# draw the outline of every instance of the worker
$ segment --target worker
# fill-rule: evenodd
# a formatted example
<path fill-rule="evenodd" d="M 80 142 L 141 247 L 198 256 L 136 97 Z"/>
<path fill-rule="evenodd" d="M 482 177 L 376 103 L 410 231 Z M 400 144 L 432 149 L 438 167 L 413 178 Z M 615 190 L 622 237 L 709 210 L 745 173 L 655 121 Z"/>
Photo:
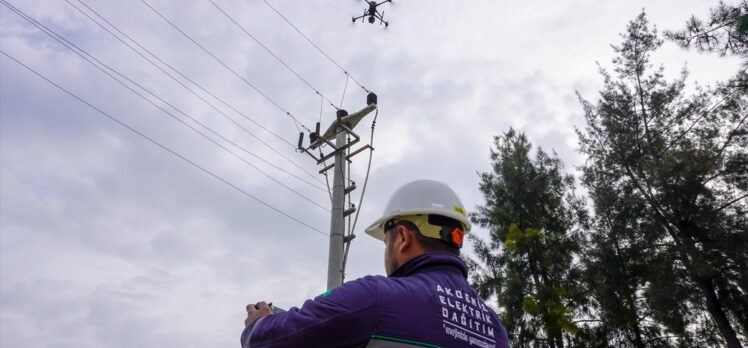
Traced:
<path fill-rule="evenodd" d="M 368 276 L 345 283 L 305 302 L 301 307 L 274 314 L 272 309 L 265 301 L 248 305 L 244 331 L 240 337 L 243 348 L 281 347 L 509 347 L 506 331 L 495 311 L 485 303 L 467 281 L 468 269 L 459 255 L 465 236 L 470 230 L 471 225 L 461 201 L 447 184 L 430 180 L 419 180 L 405 184 L 393 193 L 382 216 L 366 229 L 366 233 L 385 242 L 384 262 L 387 276 Z"/>

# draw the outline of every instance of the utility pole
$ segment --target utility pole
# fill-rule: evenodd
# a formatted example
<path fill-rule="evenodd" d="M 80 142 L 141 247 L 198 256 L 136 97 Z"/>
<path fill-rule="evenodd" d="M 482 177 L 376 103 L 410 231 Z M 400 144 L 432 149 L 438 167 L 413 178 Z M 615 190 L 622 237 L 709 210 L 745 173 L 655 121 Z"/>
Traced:
<path fill-rule="evenodd" d="M 327 288 L 332 289 L 342 284 L 344 274 L 343 261 L 345 245 L 353 236 L 345 237 L 345 218 L 357 210 L 352 206 L 346 209 L 345 204 L 345 196 L 356 189 L 355 182 L 349 187 L 345 187 L 345 178 L 344 178 L 346 162 L 350 162 L 352 157 L 366 149 L 373 150 L 369 145 L 365 145 L 346 156 L 346 150 L 358 142 L 361 138 L 352 131 L 362 118 L 377 108 L 377 96 L 370 92 L 367 96 L 367 106 L 354 114 L 348 115 L 347 111 L 341 109 L 337 111 L 335 120 L 324 134 L 320 135 L 320 123 L 316 124 L 315 132 L 309 134 L 310 144 L 307 148 L 303 146 L 304 132 L 299 133 L 298 151 L 305 152 L 321 164 L 334 156 L 334 163 L 323 168 L 318 172 L 322 174 L 334 167 L 334 172 L 332 192 L 332 200 L 327 279 Z M 320 150 L 324 146 L 329 146 L 333 151 L 325 155 Z M 320 149 L 319 157 L 311 151 Z M 348 141 L 348 135 L 353 137 L 353 141 Z M 331 143 L 334 136 L 335 144 Z"/>
<path fill-rule="evenodd" d="M 331 213 L 329 251 L 327 279 L 327 288 L 331 289 L 342 284 L 343 276 L 343 261 L 345 229 L 345 218 L 344 214 L 345 194 L 345 182 L 344 177 L 346 161 L 345 156 L 345 152 L 339 150 L 335 153 L 334 168 L 334 174 L 332 192 L 332 208 Z M 346 144 L 346 132 L 342 129 L 337 129 L 335 146 L 339 149 L 343 148 Z M 343 116 L 347 116 L 346 110 L 338 110 L 337 114 L 339 119 Z"/>

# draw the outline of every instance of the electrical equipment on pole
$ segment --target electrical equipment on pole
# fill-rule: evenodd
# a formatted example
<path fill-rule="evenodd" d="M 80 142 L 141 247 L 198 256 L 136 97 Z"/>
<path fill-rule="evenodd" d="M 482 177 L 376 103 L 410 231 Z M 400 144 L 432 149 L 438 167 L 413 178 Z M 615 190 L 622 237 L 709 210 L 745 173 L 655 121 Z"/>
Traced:
<path fill-rule="evenodd" d="M 321 169 L 320 174 L 324 173 L 330 169 L 334 168 L 334 174 L 332 192 L 332 201 L 328 267 L 327 288 L 331 289 L 342 284 L 344 275 L 344 261 L 345 243 L 350 242 L 354 235 L 345 236 L 345 218 L 357 211 L 356 207 L 351 204 L 345 209 L 345 196 L 357 188 L 353 182 L 347 188 L 344 176 L 347 162 L 351 162 L 351 158 L 357 154 L 367 149 L 374 151 L 368 144 L 350 152 L 350 148 L 359 142 L 360 138 L 353 130 L 364 117 L 377 109 L 377 95 L 371 92 L 367 96 L 367 105 L 362 109 L 350 115 L 343 109 L 337 110 L 336 119 L 323 134 L 320 134 L 320 122 L 316 124 L 315 131 L 309 133 L 309 145 L 304 148 L 304 132 L 299 133 L 298 146 L 298 151 L 307 153 L 319 164 L 324 164 L 328 160 L 334 157 L 334 163 Z M 330 151 L 325 155 L 322 151 L 323 147 L 329 147 Z M 315 150 L 319 150 L 319 155 L 314 154 Z"/>

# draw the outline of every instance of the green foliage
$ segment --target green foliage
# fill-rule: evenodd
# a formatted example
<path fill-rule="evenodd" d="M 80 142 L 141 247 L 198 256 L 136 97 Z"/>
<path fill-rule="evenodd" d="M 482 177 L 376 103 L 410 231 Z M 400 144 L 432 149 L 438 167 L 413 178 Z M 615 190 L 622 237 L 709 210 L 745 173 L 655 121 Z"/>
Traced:
<path fill-rule="evenodd" d="M 575 179 L 562 173 L 564 167 L 558 158 L 539 149 L 531 159 L 532 146 L 524 135 L 511 130 L 495 138 L 491 153 L 492 171 L 480 174 L 480 188 L 486 201 L 471 218 L 475 223 L 491 231 L 488 240 L 472 237 L 478 260 L 468 260 L 472 282 L 483 298 L 495 297 L 513 347 L 742 347 L 748 338 L 748 98 L 745 72 L 714 87 L 699 87 L 687 94 L 685 69 L 673 82 L 664 78 L 664 68 L 653 68 L 649 58 L 663 43 L 643 13 L 628 24 L 621 44 L 613 47 L 617 54 L 611 71 L 600 69 L 604 84 L 597 101 L 591 102 L 580 97 L 587 125 L 578 133 L 581 152 L 587 156 L 582 177 L 594 214 L 588 218 L 583 202 L 574 193 Z M 721 53 L 745 54 L 745 41 L 734 41 L 744 33 L 746 1 L 733 9 L 722 3 L 713 11 L 709 29 L 691 19 L 709 49 Z M 713 45 L 721 39 L 729 43 L 722 48 Z"/>
<path fill-rule="evenodd" d="M 650 29 L 645 16 L 641 14 L 627 28 L 622 44 L 615 46 L 614 75 L 602 69 L 604 86 L 595 104 L 580 98 L 585 112 L 586 126 L 579 134 L 581 152 L 588 156 L 583 180 L 592 200 L 595 213 L 582 258 L 586 267 L 585 278 L 593 298 L 590 314 L 597 313 L 602 321 L 601 325 L 584 327 L 580 332 L 595 339 L 605 336 L 607 342 L 635 346 L 721 346 L 738 347 L 748 334 L 748 312 L 746 279 L 748 275 L 748 231 L 746 215 L 748 191 L 748 156 L 747 95 L 729 82 L 712 89 L 702 88 L 688 96 L 685 91 L 686 72 L 673 82 L 664 79 L 663 68 L 655 69 L 649 62 L 651 54 L 663 44 L 655 31 Z"/>
<path fill-rule="evenodd" d="M 481 263 L 471 261 L 472 281 L 483 297 L 497 295 L 498 305 L 502 308 L 503 320 L 509 332 L 513 345 L 563 347 L 564 336 L 573 335 L 579 328 L 572 322 L 582 295 L 577 287 L 581 273 L 573 259 L 580 249 L 578 227 L 587 220 L 581 200 L 574 195 L 574 179 L 562 173 L 563 165 L 556 155 L 550 156 L 539 148 L 533 160 L 529 154 L 532 146 L 524 135 L 511 130 L 495 139 L 491 155 L 493 172 L 482 173 L 480 187 L 487 202 L 472 217 L 473 221 L 491 230 L 490 242 L 474 238 L 476 252 Z"/>
<path fill-rule="evenodd" d="M 693 16 L 686 24 L 686 29 L 678 31 L 666 31 L 665 36 L 674 41 L 682 47 L 687 48 L 694 47 L 701 51 L 717 53 L 722 56 L 729 55 L 736 55 L 744 58 L 743 67 L 725 86 L 737 89 L 739 93 L 748 93 L 748 0 L 743 0 L 733 6 L 727 5 L 721 1 L 715 8 L 711 9 L 710 19 L 707 24 Z"/>
<path fill-rule="evenodd" d="M 666 32 L 666 37 L 673 40 L 683 47 L 687 48 L 694 47 L 702 51 L 716 52 L 722 55 L 731 54 L 746 57 L 748 53 L 748 1 L 742 0 L 733 5 L 729 5 L 721 1 L 715 8 L 711 9 L 709 18 L 705 21 L 693 16 L 687 21 L 685 29 Z"/>
<path fill-rule="evenodd" d="M 506 234 L 504 245 L 508 252 L 516 252 L 520 253 L 524 252 L 536 244 L 542 246 L 545 240 L 539 229 L 535 228 L 529 228 L 522 230 L 515 224 L 511 224 Z"/>

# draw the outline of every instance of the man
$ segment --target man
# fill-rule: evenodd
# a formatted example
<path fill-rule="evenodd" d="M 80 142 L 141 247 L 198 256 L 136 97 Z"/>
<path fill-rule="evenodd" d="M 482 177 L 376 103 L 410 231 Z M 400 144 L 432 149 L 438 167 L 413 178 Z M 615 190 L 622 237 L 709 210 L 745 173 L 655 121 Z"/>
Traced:
<path fill-rule="evenodd" d="M 508 347 L 506 331 L 495 312 L 485 304 L 467 282 L 467 267 L 459 257 L 464 235 L 469 232 L 471 225 L 457 195 L 444 183 L 428 180 L 419 180 L 404 185 L 391 196 L 383 216 L 366 229 L 366 233 L 385 242 L 385 268 L 388 276 L 369 276 L 348 282 L 304 303 L 301 308 L 273 314 L 269 305 L 264 302 L 247 306 L 248 315 L 241 338 L 242 347 L 431 347 Z"/>

